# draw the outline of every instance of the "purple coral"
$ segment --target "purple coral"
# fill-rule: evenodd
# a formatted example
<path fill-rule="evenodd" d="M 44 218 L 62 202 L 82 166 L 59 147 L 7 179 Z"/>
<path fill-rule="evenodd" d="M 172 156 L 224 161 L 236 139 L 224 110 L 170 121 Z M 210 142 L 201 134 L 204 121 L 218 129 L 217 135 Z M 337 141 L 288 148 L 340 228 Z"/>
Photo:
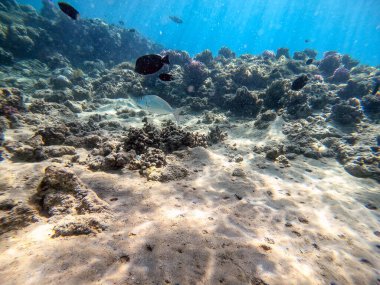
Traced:
<path fill-rule="evenodd" d="M 264 50 L 262 54 L 263 58 L 266 59 L 274 59 L 276 56 L 274 52 L 270 50 Z"/>
<path fill-rule="evenodd" d="M 195 60 L 191 60 L 191 62 L 190 62 L 184 66 L 184 79 L 187 85 L 190 85 L 195 87 L 196 88 L 200 87 L 200 86 L 208 76 L 209 75 L 209 71 L 205 65 L 199 61 Z"/>
<path fill-rule="evenodd" d="M 350 71 L 346 68 L 342 66 L 336 69 L 333 74 L 329 79 L 333 82 L 338 83 L 346 82 L 349 80 L 350 76 Z"/>

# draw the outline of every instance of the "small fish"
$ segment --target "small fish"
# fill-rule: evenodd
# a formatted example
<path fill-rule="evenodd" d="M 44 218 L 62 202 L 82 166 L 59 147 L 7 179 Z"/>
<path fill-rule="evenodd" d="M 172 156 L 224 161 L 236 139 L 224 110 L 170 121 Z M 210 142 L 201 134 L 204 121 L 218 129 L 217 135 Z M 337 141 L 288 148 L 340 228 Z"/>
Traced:
<path fill-rule="evenodd" d="M 120 20 L 118 23 L 122 26 L 126 25 L 125 24 L 124 21 Z"/>
<path fill-rule="evenodd" d="M 372 94 L 372 95 L 376 95 L 377 91 L 378 92 L 380 88 L 380 81 L 377 81 L 374 86 L 374 88 Z"/>
<path fill-rule="evenodd" d="M 310 58 L 306 61 L 306 65 L 308 65 L 312 64 L 314 60 L 311 58 Z"/>
<path fill-rule="evenodd" d="M 297 91 L 301 90 L 306 84 L 308 80 L 308 77 L 306 75 L 302 75 L 300 76 L 294 80 L 291 86 L 291 89 Z"/>
<path fill-rule="evenodd" d="M 136 30 L 132 28 L 133 29 L 127 29 L 128 32 L 135 33 L 136 31 Z"/>
<path fill-rule="evenodd" d="M 311 41 L 309 39 L 304 39 L 306 40 L 303 42 L 308 43 Z"/>
<path fill-rule="evenodd" d="M 153 54 L 149 54 L 151 55 L 146 55 L 138 58 L 136 61 L 135 68 L 135 72 L 144 75 L 152 74 L 158 71 L 162 68 L 164 64 L 170 64 L 168 55 L 162 57 L 159 55 Z"/>
<path fill-rule="evenodd" d="M 172 75 L 171 74 L 163 73 L 159 75 L 160 80 L 165 81 L 172 81 L 174 79 Z"/>
<path fill-rule="evenodd" d="M 64 13 L 74 20 L 78 20 L 80 15 L 78 11 L 70 5 L 64 2 L 58 2 L 59 7 L 63 13 Z"/>
<path fill-rule="evenodd" d="M 174 22 L 178 24 L 182 24 L 183 22 L 184 21 L 180 18 L 176 16 L 169 16 L 170 19 Z"/>

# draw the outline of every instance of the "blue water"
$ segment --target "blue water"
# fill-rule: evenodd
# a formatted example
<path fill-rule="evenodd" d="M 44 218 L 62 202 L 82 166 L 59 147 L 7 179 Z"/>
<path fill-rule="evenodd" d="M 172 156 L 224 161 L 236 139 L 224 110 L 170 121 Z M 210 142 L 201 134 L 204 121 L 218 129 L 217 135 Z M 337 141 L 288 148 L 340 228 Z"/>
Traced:
<path fill-rule="evenodd" d="M 288 47 L 292 52 L 309 48 L 317 49 L 321 55 L 325 50 L 336 50 L 342 53 L 347 53 L 366 64 L 375 65 L 380 65 L 380 0 L 225 0 L 221 1 L 213 0 L 107 0 L 72 0 L 67 2 L 76 7 L 84 18 L 100 18 L 109 23 L 117 23 L 122 20 L 127 28 L 134 28 L 144 35 L 168 48 L 186 50 L 192 55 L 200 52 L 205 49 L 210 49 L 215 55 L 221 46 L 227 46 L 238 54 L 249 53 L 257 54 L 267 49 L 275 50 L 279 47 Z M 175 15 L 183 19 L 184 24 L 176 24 L 169 19 L 168 15 Z M 24 1 L 20 1 L 40 8 L 40 0 Z M 311 40 L 305 44 L 305 39 Z"/>

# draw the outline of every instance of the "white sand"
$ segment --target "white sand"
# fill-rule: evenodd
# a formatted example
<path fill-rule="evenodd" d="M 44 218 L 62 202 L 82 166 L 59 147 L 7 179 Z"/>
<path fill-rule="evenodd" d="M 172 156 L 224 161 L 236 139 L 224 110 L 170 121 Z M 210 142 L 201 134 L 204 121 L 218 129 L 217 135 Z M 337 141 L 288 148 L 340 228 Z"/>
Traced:
<path fill-rule="evenodd" d="M 331 284 L 376 285 L 380 276 L 380 249 L 375 247 L 380 243 L 380 238 L 374 235 L 374 231 L 380 231 L 379 212 L 367 209 L 364 204 L 369 201 L 380 205 L 379 185 L 373 180 L 356 178 L 346 173 L 341 165 L 333 160 L 323 159 L 319 161 L 300 157 L 291 162 L 291 168 L 281 168 L 275 163 L 267 161 L 250 150 L 252 146 L 260 141 L 280 139 L 282 135 L 280 131 L 281 122 L 276 122 L 273 128 L 263 132 L 253 132 L 252 126 L 242 125 L 231 129 L 227 145 L 237 144 L 237 152 L 230 147 L 214 146 L 208 149 L 197 148 L 184 152 L 184 166 L 190 170 L 190 176 L 184 180 L 165 183 L 147 181 L 136 172 L 124 171 L 115 173 L 91 172 L 83 166 L 75 165 L 71 168 L 85 184 L 110 205 L 114 218 L 108 230 L 96 235 L 52 238 L 52 226 L 46 218 L 21 230 L 0 236 L 0 284 L 182 284 L 259 284 L 257 277 L 272 285 L 297 284 L 313 285 Z M 43 176 L 44 168 L 52 163 L 47 161 L 40 163 L 12 163 L 5 161 L 0 164 L 0 191 L 5 194 L 0 197 L 26 201 L 34 193 Z M 235 177 L 230 174 L 236 168 L 241 168 L 246 173 L 246 177 Z M 240 164 L 228 159 L 240 153 L 244 159 Z M 268 165 L 262 170 L 258 165 Z M 371 263 L 365 263 L 360 260 L 365 259 Z M 147 249 L 148 244 L 153 251 Z"/>

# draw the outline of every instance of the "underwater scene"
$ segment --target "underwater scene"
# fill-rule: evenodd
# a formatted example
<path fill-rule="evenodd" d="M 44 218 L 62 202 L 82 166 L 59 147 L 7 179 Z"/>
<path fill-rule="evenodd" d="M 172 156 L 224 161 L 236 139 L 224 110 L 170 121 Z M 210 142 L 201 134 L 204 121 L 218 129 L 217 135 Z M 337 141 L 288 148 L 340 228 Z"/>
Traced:
<path fill-rule="evenodd" d="M 376 0 L 187 0 L 129 0 L 54 1 L 50 0 L 0 0 L 0 285 L 69 284 L 126 285 L 246 284 L 258 285 L 380 285 L 380 2 Z"/>

